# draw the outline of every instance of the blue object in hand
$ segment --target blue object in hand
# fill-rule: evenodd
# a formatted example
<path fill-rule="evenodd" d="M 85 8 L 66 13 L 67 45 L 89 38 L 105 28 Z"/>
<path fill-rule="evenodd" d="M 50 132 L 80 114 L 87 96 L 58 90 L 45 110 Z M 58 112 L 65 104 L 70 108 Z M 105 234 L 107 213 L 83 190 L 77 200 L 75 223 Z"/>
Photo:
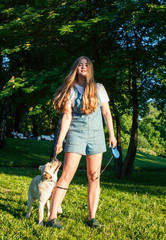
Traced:
<path fill-rule="evenodd" d="M 120 155 L 118 149 L 117 151 L 117 147 L 116 145 L 114 149 L 113 147 L 112 144 L 110 149 L 113 156 L 113 157 L 117 159 L 117 157 L 118 159 Z"/>

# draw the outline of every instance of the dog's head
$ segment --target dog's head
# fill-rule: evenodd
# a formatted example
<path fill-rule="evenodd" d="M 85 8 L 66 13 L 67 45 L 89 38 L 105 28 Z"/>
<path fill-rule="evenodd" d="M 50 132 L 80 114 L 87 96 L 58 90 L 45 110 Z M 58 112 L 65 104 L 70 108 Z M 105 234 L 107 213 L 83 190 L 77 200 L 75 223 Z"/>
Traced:
<path fill-rule="evenodd" d="M 54 158 L 51 162 L 46 163 L 45 165 L 39 166 L 39 170 L 41 171 L 41 174 L 43 181 L 49 179 L 54 180 L 52 181 L 57 181 L 57 174 L 61 165 L 61 162 Z"/>

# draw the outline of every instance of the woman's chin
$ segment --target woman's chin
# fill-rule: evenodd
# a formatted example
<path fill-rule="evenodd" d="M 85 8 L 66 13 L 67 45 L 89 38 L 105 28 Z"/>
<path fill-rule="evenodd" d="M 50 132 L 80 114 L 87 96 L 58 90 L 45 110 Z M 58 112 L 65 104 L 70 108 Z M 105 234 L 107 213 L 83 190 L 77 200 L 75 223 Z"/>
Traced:
<path fill-rule="evenodd" d="M 78 74 L 78 76 L 86 78 L 87 74 L 88 73 L 82 73 Z"/>

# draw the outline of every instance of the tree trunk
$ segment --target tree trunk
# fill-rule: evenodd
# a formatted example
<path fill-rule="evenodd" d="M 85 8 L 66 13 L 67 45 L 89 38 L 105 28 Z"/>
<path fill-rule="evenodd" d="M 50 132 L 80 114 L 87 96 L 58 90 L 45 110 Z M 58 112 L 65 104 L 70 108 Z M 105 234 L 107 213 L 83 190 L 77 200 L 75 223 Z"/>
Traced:
<path fill-rule="evenodd" d="M 15 116 L 15 120 L 14 127 L 15 131 L 20 131 L 20 130 L 22 126 L 22 119 L 23 111 L 23 107 L 19 106 L 16 107 Z"/>
<path fill-rule="evenodd" d="M 120 128 L 120 124 L 119 117 L 116 117 L 116 121 L 117 135 L 117 147 L 120 154 L 120 157 L 119 158 L 114 160 L 115 173 L 115 177 L 119 179 L 120 179 L 122 172 L 122 167 L 123 165 L 122 160 L 122 156 L 121 141 L 121 137 Z"/>
<path fill-rule="evenodd" d="M 123 164 L 122 159 L 122 155 L 121 140 L 120 123 L 120 119 L 118 110 L 114 102 L 114 100 L 111 94 L 110 99 L 111 103 L 113 107 L 115 115 L 116 126 L 117 132 L 117 148 L 120 154 L 120 157 L 118 159 L 114 159 L 114 166 L 115 172 L 115 176 L 117 179 L 121 178 Z"/>
<path fill-rule="evenodd" d="M 1 104 L 0 109 L 0 115 L 1 113 L 0 122 L 0 148 L 4 148 L 6 144 L 6 126 L 8 114 L 8 105 L 6 100 L 4 103 L 5 104 Z"/>
<path fill-rule="evenodd" d="M 133 100 L 133 112 L 132 127 L 130 139 L 130 141 L 126 157 L 124 161 L 122 174 L 122 178 L 130 177 L 133 169 L 133 165 L 136 153 L 138 140 L 138 104 L 137 91 L 136 78 L 134 78 L 133 81 L 132 86 L 133 84 L 133 92 L 132 96 Z"/>
<path fill-rule="evenodd" d="M 32 117 L 32 124 L 33 128 L 32 132 L 35 138 L 36 137 L 37 139 L 38 133 L 38 125 L 36 121 L 36 117 Z"/>

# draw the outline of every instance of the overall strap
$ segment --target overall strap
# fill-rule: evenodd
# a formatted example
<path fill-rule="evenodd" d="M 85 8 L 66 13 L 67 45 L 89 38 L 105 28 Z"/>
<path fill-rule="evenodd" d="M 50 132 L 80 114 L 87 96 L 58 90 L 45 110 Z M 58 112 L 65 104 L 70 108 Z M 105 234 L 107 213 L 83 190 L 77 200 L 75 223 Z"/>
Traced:
<path fill-rule="evenodd" d="M 82 97 L 83 99 L 82 95 L 74 85 L 75 97 L 75 103 L 73 109 L 72 107 L 73 113 L 77 113 L 79 114 L 82 112 L 80 111 L 82 107 Z"/>

